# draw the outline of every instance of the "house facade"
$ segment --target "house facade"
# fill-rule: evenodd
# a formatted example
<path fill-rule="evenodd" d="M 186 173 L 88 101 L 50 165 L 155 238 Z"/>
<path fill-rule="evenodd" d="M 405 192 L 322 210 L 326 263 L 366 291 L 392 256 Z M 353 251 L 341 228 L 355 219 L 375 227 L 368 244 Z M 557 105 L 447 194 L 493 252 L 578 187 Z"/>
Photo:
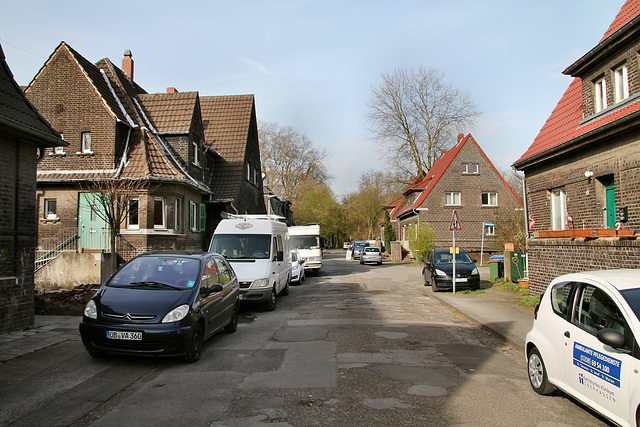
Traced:
<path fill-rule="evenodd" d="M 640 247 L 635 235 L 640 226 L 640 80 L 638 56 L 640 52 L 640 0 L 629 0 L 624 5 L 598 44 L 564 71 L 573 80 L 528 150 L 513 165 L 525 173 L 527 203 L 529 212 L 531 237 L 528 242 L 529 278 L 532 291 L 541 293 L 555 276 L 569 272 L 615 268 L 640 268 Z"/>
<path fill-rule="evenodd" d="M 0 45 L 0 210 L 2 217 L 0 224 L 0 332 L 23 330 L 34 326 L 34 260 L 36 241 L 36 170 L 38 162 L 42 161 L 47 147 L 65 147 L 65 143 L 60 136 L 29 102 L 15 80 L 5 60 L 3 51 Z"/>
<path fill-rule="evenodd" d="M 456 232 L 456 245 L 480 257 L 481 253 L 495 251 L 495 226 L 496 214 L 499 209 L 521 209 L 522 205 L 513 191 L 472 136 L 459 135 L 457 144 L 448 151 L 444 151 L 423 179 L 415 179 L 405 190 L 400 198 L 389 204 L 386 208 L 390 210 L 390 218 L 398 240 L 402 242 L 404 248 L 408 249 L 409 234 L 422 224 L 426 224 L 435 231 L 437 239 L 435 243 L 437 247 L 450 247 L 453 235 L 450 228 L 455 210 L 461 229 Z"/>
<path fill-rule="evenodd" d="M 91 200 L 102 183 L 113 181 L 136 183 L 146 183 L 129 202 L 127 215 L 118 229 L 117 254 L 124 260 L 151 249 L 206 249 L 222 211 L 264 213 L 254 96 L 205 97 L 196 92 L 181 92 L 169 87 L 166 93 L 149 94 L 134 81 L 134 67 L 131 51 L 125 51 L 121 70 L 106 58 L 92 64 L 63 41 L 55 50 L 24 92 L 28 98 L 68 143 L 68 147 L 47 150 L 38 168 L 37 181 L 38 240 L 42 255 L 52 260 L 56 256 L 52 249 L 76 238 L 79 252 L 110 253 L 107 225 Z M 42 287 L 50 286 L 57 275 L 42 272 Z M 81 280 L 64 276 L 58 286 L 70 286 Z"/>

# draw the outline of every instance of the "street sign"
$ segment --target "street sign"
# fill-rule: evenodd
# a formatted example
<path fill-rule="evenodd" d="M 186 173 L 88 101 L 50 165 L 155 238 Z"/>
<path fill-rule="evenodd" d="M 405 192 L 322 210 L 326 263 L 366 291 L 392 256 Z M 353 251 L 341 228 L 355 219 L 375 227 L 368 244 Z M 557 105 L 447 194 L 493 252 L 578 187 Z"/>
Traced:
<path fill-rule="evenodd" d="M 457 215 L 457 212 L 454 208 L 449 230 L 451 231 L 460 230 L 461 230 L 461 226 Z"/>
<path fill-rule="evenodd" d="M 455 247 L 455 254 L 459 254 L 460 252 L 459 253 L 460 248 L 459 247 Z M 449 248 L 449 253 L 452 254 L 454 253 L 454 248 L 452 247 Z"/>

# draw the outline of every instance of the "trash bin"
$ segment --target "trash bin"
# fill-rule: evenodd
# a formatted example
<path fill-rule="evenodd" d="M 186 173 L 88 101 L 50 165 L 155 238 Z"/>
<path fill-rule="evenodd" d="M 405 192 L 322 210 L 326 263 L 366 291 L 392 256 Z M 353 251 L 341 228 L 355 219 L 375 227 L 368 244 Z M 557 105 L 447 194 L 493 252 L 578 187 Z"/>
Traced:
<path fill-rule="evenodd" d="M 526 258 L 525 253 L 519 252 L 510 252 L 509 256 L 509 260 L 511 269 L 511 282 L 517 283 L 521 279 L 525 277 L 526 267 Z"/>
<path fill-rule="evenodd" d="M 504 274 L 503 261 L 499 259 L 493 259 L 488 262 L 490 270 L 490 277 L 491 281 L 495 281 L 504 276 Z"/>

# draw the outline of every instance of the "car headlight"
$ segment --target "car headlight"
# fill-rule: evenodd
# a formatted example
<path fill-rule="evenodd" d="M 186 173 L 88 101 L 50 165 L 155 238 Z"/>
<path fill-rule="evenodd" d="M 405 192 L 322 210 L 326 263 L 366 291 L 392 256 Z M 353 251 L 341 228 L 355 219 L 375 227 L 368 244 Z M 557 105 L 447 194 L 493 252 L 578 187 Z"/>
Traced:
<path fill-rule="evenodd" d="M 171 311 L 163 318 L 162 323 L 167 323 L 176 322 L 181 320 L 188 314 L 189 310 L 189 306 L 185 304 L 175 308 Z"/>
<path fill-rule="evenodd" d="M 479 272 L 477 267 L 473 269 L 471 273 L 471 275 L 479 275 Z"/>
<path fill-rule="evenodd" d="M 437 269 L 436 268 L 435 272 L 437 276 L 439 276 L 446 277 L 447 275 L 444 271 Z"/>
<path fill-rule="evenodd" d="M 269 280 L 265 278 L 266 279 L 258 279 L 252 282 L 251 287 L 254 288 L 263 288 L 268 286 L 269 284 Z"/>
<path fill-rule="evenodd" d="M 84 309 L 84 315 L 89 318 L 93 319 L 97 319 L 97 310 L 96 305 L 94 300 L 90 300 L 86 305 Z"/>

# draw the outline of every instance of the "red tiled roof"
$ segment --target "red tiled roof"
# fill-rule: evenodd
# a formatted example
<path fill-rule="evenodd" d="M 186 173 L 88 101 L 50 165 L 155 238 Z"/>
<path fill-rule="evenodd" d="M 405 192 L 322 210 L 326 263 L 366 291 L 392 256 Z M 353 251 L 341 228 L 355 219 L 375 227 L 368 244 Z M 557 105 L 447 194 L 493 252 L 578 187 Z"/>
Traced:
<path fill-rule="evenodd" d="M 190 129 L 193 118 L 194 112 L 198 99 L 198 92 L 177 92 L 175 93 L 166 93 L 142 94 L 138 96 L 140 103 L 146 111 L 147 116 L 157 131 L 161 133 L 188 133 Z"/>
<path fill-rule="evenodd" d="M 603 116 L 580 125 L 580 122 L 583 118 L 582 91 L 582 78 L 575 77 L 534 140 L 526 152 L 513 164 L 517 165 L 534 156 L 554 148 L 607 124 L 611 123 L 629 114 L 640 110 L 640 100 L 613 110 Z M 640 0 L 628 0 L 623 6 L 602 39 L 601 42 L 625 25 L 631 20 L 640 14 Z"/>

